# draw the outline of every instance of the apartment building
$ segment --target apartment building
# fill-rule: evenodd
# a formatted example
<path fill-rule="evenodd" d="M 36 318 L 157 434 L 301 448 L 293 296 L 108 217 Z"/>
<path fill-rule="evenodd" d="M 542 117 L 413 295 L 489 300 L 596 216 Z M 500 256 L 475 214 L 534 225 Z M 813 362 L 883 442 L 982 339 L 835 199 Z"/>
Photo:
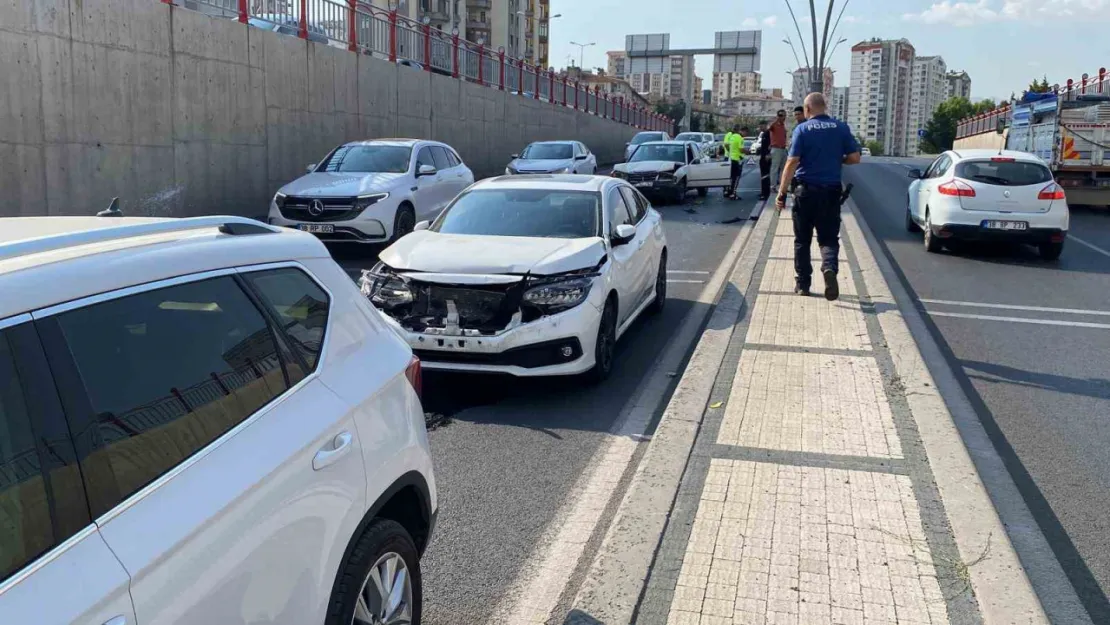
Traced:
<path fill-rule="evenodd" d="M 849 87 L 834 87 L 832 91 L 832 98 L 829 104 L 829 115 L 837 119 L 845 120 L 848 113 L 848 105 L 850 100 L 849 91 Z"/>
<path fill-rule="evenodd" d="M 876 141 L 882 145 L 884 153 L 890 155 L 905 155 L 910 124 L 910 107 L 913 81 L 914 48 L 907 39 L 891 40 L 872 39 L 858 43 L 852 47 L 847 121 L 857 136 L 866 141 Z"/>
<path fill-rule="evenodd" d="M 462 33 L 464 27 L 463 23 L 466 13 L 466 0 L 419 0 L 417 19 L 421 21 L 427 20 L 431 27 L 444 32 L 449 32 L 457 26 Z"/>
<path fill-rule="evenodd" d="M 550 25 L 549 0 L 464 0 L 466 13 L 465 30 L 460 27 L 460 32 L 467 40 L 483 44 L 492 49 L 504 47 L 507 55 L 516 58 L 521 58 L 533 65 L 549 68 L 549 31 Z"/>
<path fill-rule="evenodd" d="M 947 97 L 963 97 L 971 100 L 971 80 L 967 72 L 962 71 L 951 71 L 946 74 L 947 90 Z"/>
<path fill-rule="evenodd" d="M 628 76 L 628 71 L 629 65 L 627 51 L 611 51 L 607 52 L 607 74 L 619 79 L 627 80 Z"/>
<path fill-rule="evenodd" d="M 744 94 L 758 93 L 761 88 L 761 74 L 757 72 L 713 72 L 713 104 L 719 106 L 726 100 L 738 97 Z"/>
<path fill-rule="evenodd" d="M 792 74 L 792 100 L 795 106 L 799 106 L 803 104 L 805 96 L 809 93 L 811 79 L 809 67 L 803 67 L 795 70 Z M 823 92 L 827 101 L 831 101 L 833 95 L 834 83 L 834 72 L 827 67 L 822 70 L 823 84 Z"/>
<path fill-rule="evenodd" d="M 576 67 L 569 67 L 564 73 L 567 81 L 576 82 L 582 87 L 592 92 L 596 86 L 599 93 L 607 94 L 611 97 L 615 96 L 623 98 L 624 102 L 643 108 L 650 108 L 650 102 L 640 94 L 626 81 L 605 73 L 596 73 L 582 70 Z"/>
<path fill-rule="evenodd" d="M 692 56 L 674 55 L 663 61 L 662 68 L 664 72 L 652 73 L 634 73 L 623 76 L 636 91 L 655 101 L 668 100 L 688 99 L 693 100 L 695 96 L 696 77 L 694 73 L 694 61 Z M 610 68 L 615 69 L 616 61 L 610 55 Z M 618 73 L 612 72 L 612 76 L 621 77 Z M 626 58 L 624 67 L 629 67 Z"/>
<path fill-rule="evenodd" d="M 919 131 L 924 129 L 936 109 L 948 96 L 947 66 L 941 56 L 918 56 L 913 59 L 912 76 L 912 84 L 909 111 L 909 120 L 906 138 L 907 142 L 905 154 L 910 155 L 921 154 Z"/>
<path fill-rule="evenodd" d="M 725 100 L 719 107 L 720 113 L 732 117 L 739 116 L 769 121 L 773 119 L 778 110 L 788 110 L 791 106 L 791 100 L 782 96 L 781 89 L 777 96 L 763 93 L 755 93 L 745 94 Z"/>

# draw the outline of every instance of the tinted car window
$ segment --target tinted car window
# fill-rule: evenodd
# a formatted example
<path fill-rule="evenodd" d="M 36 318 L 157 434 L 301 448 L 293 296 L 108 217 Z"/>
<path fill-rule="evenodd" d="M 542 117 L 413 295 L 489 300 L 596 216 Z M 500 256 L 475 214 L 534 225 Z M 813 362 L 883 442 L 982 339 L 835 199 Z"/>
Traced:
<path fill-rule="evenodd" d="M 416 165 L 418 171 L 421 166 L 427 165 L 435 167 L 436 165 L 433 157 L 430 148 L 426 146 L 420 149 L 417 156 L 417 163 Z"/>
<path fill-rule="evenodd" d="M 657 145 L 641 145 L 633 154 L 628 162 L 659 161 L 668 161 L 685 164 L 684 146 L 680 145 L 659 144 Z"/>
<path fill-rule="evenodd" d="M 523 159 L 542 160 L 569 159 L 573 157 L 573 149 L 571 144 L 550 144 L 538 143 L 529 145 L 521 155 Z"/>
<path fill-rule="evenodd" d="M 258 290 L 265 302 L 276 314 L 294 348 L 310 370 L 315 369 L 322 348 L 329 310 L 328 296 L 319 285 L 300 270 L 292 268 L 246 273 L 247 280 Z"/>
<path fill-rule="evenodd" d="M 455 234 L 535 237 L 580 238 L 599 236 L 599 196 L 592 192 L 539 189 L 486 189 L 467 192 L 459 196 L 437 219 L 431 229 L 438 232 Z"/>
<path fill-rule="evenodd" d="M 272 330 L 262 314 L 232 277 L 221 277 L 144 292 L 63 313 L 55 318 L 86 401 L 85 414 L 72 415 L 74 431 L 92 431 L 93 443 L 78 442 L 84 472 L 91 485 L 89 496 L 94 516 L 104 513 L 244 420 L 288 388 Z"/>
<path fill-rule="evenodd" d="M 1038 163 L 1015 161 L 976 160 L 959 162 L 955 169 L 955 175 L 960 178 L 988 184 L 1003 186 L 1023 186 L 1048 183 L 1052 180 L 1052 175 L 1048 168 Z"/>
<path fill-rule="evenodd" d="M 370 145 L 346 145 L 338 148 L 331 154 L 318 166 L 317 171 L 326 172 L 403 173 L 407 172 L 412 148 L 405 146 Z"/>
<path fill-rule="evenodd" d="M 462 163 L 461 159 L 457 155 L 454 151 L 450 149 L 446 149 L 445 151 L 448 157 L 452 167 L 461 165 Z"/>
<path fill-rule="evenodd" d="M 54 546 L 58 541 L 54 534 L 46 481 L 41 471 L 41 461 L 36 447 L 31 418 L 8 337 L 8 331 L 0 331 L 0 582 Z"/>
<path fill-rule="evenodd" d="M 630 187 L 623 186 L 619 188 L 624 198 L 626 205 L 632 214 L 632 223 L 639 223 L 646 213 L 646 203 L 643 202 L 641 197 Z"/>
<path fill-rule="evenodd" d="M 608 212 L 608 217 L 610 233 L 615 233 L 617 227 L 624 224 L 635 224 L 632 212 L 626 204 L 623 196 L 618 187 L 611 190 L 608 196 L 609 203 Z"/>
<path fill-rule="evenodd" d="M 441 170 L 448 169 L 452 166 L 449 158 L 444 148 L 437 146 L 430 146 L 430 150 L 432 154 L 435 166 Z"/>
<path fill-rule="evenodd" d="M 657 132 L 650 132 L 648 133 L 639 133 L 633 137 L 630 144 L 636 145 L 651 141 L 659 141 L 666 140 L 665 134 Z"/>

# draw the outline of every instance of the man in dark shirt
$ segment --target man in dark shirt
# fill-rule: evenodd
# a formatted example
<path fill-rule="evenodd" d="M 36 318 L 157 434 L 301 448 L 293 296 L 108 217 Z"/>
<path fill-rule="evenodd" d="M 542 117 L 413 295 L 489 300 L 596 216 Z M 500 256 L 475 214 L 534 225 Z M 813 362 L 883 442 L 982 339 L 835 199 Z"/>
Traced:
<path fill-rule="evenodd" d="M 759 164 L 761 178 L 760 183 L 760 200 L 767 200 L 770 195 L 772 172 L 772 134 L 766 122 L 760 122 L 759 127 L 760 133 L 758 139 L 759 147 L 757 151 L 757 156 Z"/>
<path fill-rule="evenodd" d="M 830 301 L 839 298 L 839 289 L 837 280 L 839 245 L 841 180 L 842 165 L 853 165 L 860 162 L 860 147 L 847 124 L 826 115 L 826 102 L 823 94 L 814 92 L 807 95 L 804 101 L 805 120 L 794 129 L 789 154 L 782 176 L 775 206 L 780 210 L 785 207 L 786 194 L 792 180 L 797 179 L 793 216 L 793 225 L 795 241 L 795 294 L 809 295 L 812 276 L 810 248 L 815 228 L 822 257 L 822 273 L 825 283 L 824 296 Z"/>

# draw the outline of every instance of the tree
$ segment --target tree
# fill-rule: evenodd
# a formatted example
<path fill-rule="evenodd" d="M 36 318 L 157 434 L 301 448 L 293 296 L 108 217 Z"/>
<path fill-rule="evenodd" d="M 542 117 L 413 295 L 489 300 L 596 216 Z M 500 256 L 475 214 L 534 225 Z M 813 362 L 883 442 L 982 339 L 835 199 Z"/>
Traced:
<path fill-rule="evenodd" d="M 938 154 L 952 148 L 956 135 L 958 121 L 980 111 L 976 111 L 976 105 L 972 105 L 965 97 L 952 97 L 939 105 L 926 125 L 925 132 L 920 145 L 922 150 L 927 153 Z M 991 107 L 983 110 L 993 110 L 993 102 Z"/>
<path fill-rule="evenodd" d="M 763 120 L 757 117 L 749 115 L 740 115 L 730 119 L 727 124 L 727 129 L 730 130 L 735 126 L 742 128 L 746 127 L 749 128 L 750 132 L 756 132 L 758 128 L 758 124 Z"/>
<path fill-rule="evenodd" d="M 1040 81 L 1034 80 L 1031 82 L 1027 89 L 1023 91 L 1023 95 L 1030 93 L 1046 93 L 1052 90 L 1045 75 Z"/>
<path fill-rule="evenodd" d="M 972 104 L 972 114 L 979 114 L 995 110 L 998 106 L 992 99 L 984 99 Z"/>
<path fill-rule="evenodd" d="M 865 147 L 870 151 L 872 156 L 883 156 L 883 144 L 878 141 L 873 140 L 865 142 Z"/>

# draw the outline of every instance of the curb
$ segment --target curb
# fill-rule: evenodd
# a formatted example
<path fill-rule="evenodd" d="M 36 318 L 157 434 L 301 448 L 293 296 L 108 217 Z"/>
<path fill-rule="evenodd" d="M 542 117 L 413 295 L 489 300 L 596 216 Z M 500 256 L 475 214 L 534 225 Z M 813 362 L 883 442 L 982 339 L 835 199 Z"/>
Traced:
<path fill-rule="evenodd" d="M 898 375 L 904 385 L 907 404 L 917 427 L 959 551 L 984 622 L 1010 625 L 1058 622 L 1078 625 L 1091 622 L 998 455 L 915 305 L 852 200 L 843 220 L 844 231 L 853 244 L 862 278 L 877 310 L 876 314 Z M 1051 622 L 1010 538 L 1024 542 L 1022 552 L 1028 554 L 1026 565 L 1037 570 L 1042 578 L 1041 595 L 1046 597 L 1054 617 Z M 1012 522 L 1004 525 L 1002 516 Z"/>
<path fill-rule="evenodd" d="M 647 581 L 670 514 L 719 369 L 737 321 L 747 310 L 743 295 L 751 279 L 773 219 L 745 222 L 754 226 L 730 274 L 729 280 L 723 284 L 708 322 L 664 411 L 646 452 L 591 564 L 564 622 L 568 624 L 608 623 L 614 625 L 632 621 Z"/>

